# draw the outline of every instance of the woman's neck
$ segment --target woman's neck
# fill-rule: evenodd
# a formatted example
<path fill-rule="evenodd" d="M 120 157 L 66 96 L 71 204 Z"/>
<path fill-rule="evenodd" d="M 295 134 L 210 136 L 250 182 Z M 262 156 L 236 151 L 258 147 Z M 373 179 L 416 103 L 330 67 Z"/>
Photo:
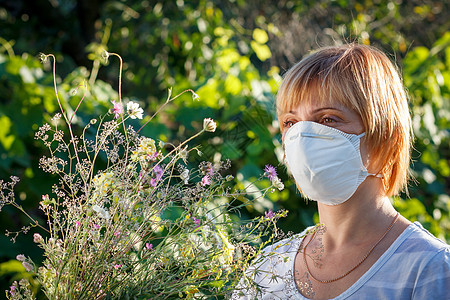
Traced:
<path fill-rule="evenodd" d="M 384 232 L 397 213 L 389 201 L 388 197 L 384 196 L 378 183 L 376 178 L 367 178 L 350 199 L 339 205 L 331 206 L 318 203 L 319 216 L 320 222 L 326 226 L 326 232 L 323 237 L 323 243 L 327 251 L 333 251 L 337 249 L 344 249 L 348 246 L 357 246 L 362 243 L 369 242 Z"/>

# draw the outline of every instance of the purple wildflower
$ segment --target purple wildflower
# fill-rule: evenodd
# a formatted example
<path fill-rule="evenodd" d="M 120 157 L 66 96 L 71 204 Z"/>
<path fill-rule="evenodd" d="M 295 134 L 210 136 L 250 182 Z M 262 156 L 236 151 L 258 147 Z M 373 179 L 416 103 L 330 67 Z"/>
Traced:
<path fill-rule="evenodd" d="M 116 270 L 120 268 L 122 266 L 120 264 L 116 264 L 115 266 L 114 264 L 114 267 Z"/>
<path fill-rule="evenodd" d="M 269 210 L 265 212 L 265 218 L 271 220 L 269 219 L 273 219 L 275 217 L 275 213 L 270 209 Z"/>
<path fill-rule="evenodd" d="M 266 165 L 264 169 L 265 173 L 265 177 L 266 175 L 271 181 L 277 177 L 277 175 L 276 168 L 271 165 Z"/>
<path fill-rule="evenodd" d="M 153 249 L 153 245 L 150 243 L 146 243 L 146 245 L 145 245 L 147 250 L 152 250 Z"/>
<path fill-rule="evenodd" d="M 201 220 L 194 217 L 193 220 L 194 224 L 196 225 L 195 228 L 196 228 L 200 227 L 201 223 Z"/>

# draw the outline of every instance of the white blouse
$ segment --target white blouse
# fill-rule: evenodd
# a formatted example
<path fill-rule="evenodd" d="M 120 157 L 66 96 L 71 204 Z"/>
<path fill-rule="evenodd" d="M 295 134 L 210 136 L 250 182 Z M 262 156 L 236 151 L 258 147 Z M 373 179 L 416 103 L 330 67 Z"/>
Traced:
<path fill-rule="evenodd" d="M 418 223 L 416 222 L 409 225 L 388 249 L 366 273 L 349 288 L 334 299 L 450 299 L 450 246 L 436 238 Z M 294 279 L 294 261 L 303 237 L 309 228 L 303 232 L 269 246 L 265 248 L 261 259 L 257 259 L 247 271 L 247 276 L 241 279 L 237 289 L 233 292 L 232 299 L 307 299 L 298 291 Z"/>

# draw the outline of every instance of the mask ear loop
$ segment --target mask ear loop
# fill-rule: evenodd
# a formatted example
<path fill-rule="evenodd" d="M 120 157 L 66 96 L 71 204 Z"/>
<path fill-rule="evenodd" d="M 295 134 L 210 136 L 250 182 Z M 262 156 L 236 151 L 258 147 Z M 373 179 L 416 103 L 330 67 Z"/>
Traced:
<path fill-rule="evenodd" d="M 367 175 L 373 176 L 377 178 L 381 178 L 382 180 L 384 177 L 384 176 L 378 173 L 379 174 L 374 174 L 370 173 Z"/>
<path fill-rule="evenodd" d="M 374 176 L 374 177 L 383 179 L 385 177 L 382 174 L 378 173 L 369 173 L 366 175 L 370 176 Z M 358 135 L 356 136 L 360 139 L 365 136 L 366 133 L 364 132 Z"/>
<path fill-rule="evenodd" d="M 364 135 L 365 137 L 365 132 L 362 133 L 356 136 L 359 138 L 360 140 Z"/>

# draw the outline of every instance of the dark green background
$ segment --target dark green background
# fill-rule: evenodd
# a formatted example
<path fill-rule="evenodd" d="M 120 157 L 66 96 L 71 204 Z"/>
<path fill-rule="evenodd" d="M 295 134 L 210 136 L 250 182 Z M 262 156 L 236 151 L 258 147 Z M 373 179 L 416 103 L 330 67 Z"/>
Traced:
<path fill-rule="evenodd" d="M 55 180 L 38 169 L 38 158 L 45 153 L 45 148 L 34 139 L 34 131 L 58 110 L 52 84 L 51 65 L 40 63 L 37 58 L 39 52 L 56 54 L 60 95 L 67 108 L 76 106 L 83 92 L 82 87 L 75 97 L 69 91 L 86 81 L 89 92 L 78 113 L 77 125 L 84 125 L 94 116 L 105 113 L 111 106 L 110 101 L 117 100 L 118 60 L 111 57 L 108 64 L 100 57 L 103 50 L 119 53 L 124 58 L 123 97 L 138 101 L 150 116 L 164 100 L 170 86 L 176 94 L 191 87 L 200 95 L 200 101 L 193 101 L 187 93 L 168 106 L 158 118 L 143 130 L 143 135 L 177 143 L 201 128 L 203 118 L 210 117 L 218 121 L 218 129 L 215 134 L 204 134 L 194 143 L 202 145 L 203 157 L 191 157 L 189 162 L 195 166 L 200 160 L 231 159 L 233 163 L 231 173 L 241 180 L 251 180 L 260 176 L 265 164 L 275 165 L 287 188 L 282 192 L 273 194 L 249 207 L 243 214 L 248 217 L 263 214 L 264 210 L 286 208 L 291 213 L 279 223 L 284 230 L 298 232 L 315 221 L 315 205 L 302 200 L 275 152 L 280 150 L 280 135 L 275 121 L 274 98 L 282 74 L 305 54 L 318 47 L 355 41 L 373 45 L 385 51 L 400 68 L 411 99 L 411 109 L 416 137 L 412 165 L 415 180 L 411 182 L 409 195 L 393 199 L 395 206 L 411 221 L 418 220 L 435 235 L 445 240 L 450 241 L 449 195 L 450 185 L 450 108 L 450 5 L 448 1 L 350 1 L 346 0 L 330 1 L 255 1 L 188 1 L 34 0 L 0 0 L 0 179 L 8 179 L 10 175 L 18 175 L 22 181 L 17 187 L 17 200 L 35 216 L 41 217 L 37 208 L 41 195 L 49 193 Z M 6 236 L 0 236 L 0 289 L 6 289 L 11 281 L 25 275 L 23 268 L 13 260 L 16 254 L 23 253 L 39 261 L 41 254 L 28 235 L 20 237 L 13 245 Z M 0 231 L 17 230 L 26 222 L 24 216 L 6 206 L 0 213 Z"/>

